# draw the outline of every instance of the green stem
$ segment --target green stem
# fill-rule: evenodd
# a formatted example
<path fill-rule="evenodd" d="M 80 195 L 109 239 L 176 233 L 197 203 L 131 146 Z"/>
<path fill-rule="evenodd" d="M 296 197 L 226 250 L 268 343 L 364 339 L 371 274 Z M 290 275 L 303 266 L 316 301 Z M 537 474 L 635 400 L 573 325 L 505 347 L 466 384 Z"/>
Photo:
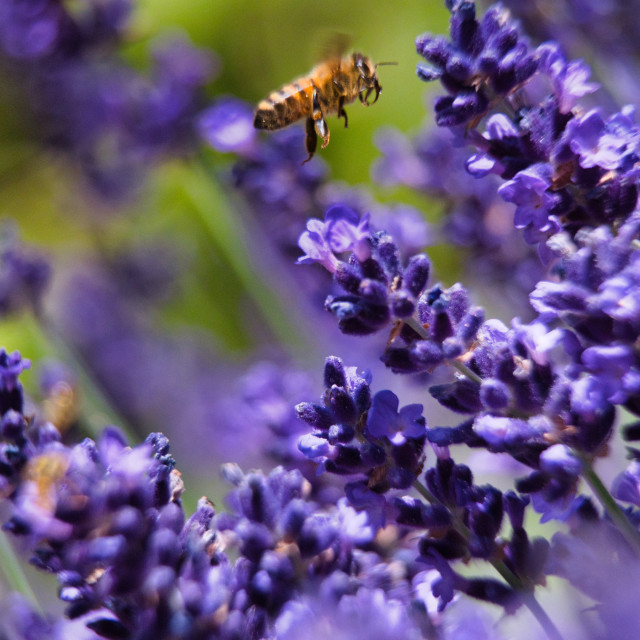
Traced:
<path fill-rule="evenodd" d="M 83 415 L 83 422 L 90 435 L 95 439 L 101 435 L 103 429 L 106 424 L 116 424 L 132 445 L 140 441 L 141 435 L 131 428 L 113 406 L 101 388 L 90 369 L 80 354 L 42 313 L 37 313 L 34 322 L 25 317 L 25 327 L 29 327 L 32 338 L 36 344 L 42 344 L 45 351 L 54 352 L 55 357 L 64 362 L 71 363 L 74 372 L 78 378 L 79 387 L 85 400 Z"/>
<path fill-rule="evenodd" d="M 482 383 L 482 378 L 470 369 L 466 365 L 461 362 L 456 360 L 451 360 L 453 361 L 449 361 L 451 365 L 467 378 L 473 382 L 480 384 Z"/>
<path fill-rule="evenodd" d="M 471 370 L 471 369 L 461 362 L 457 360 L 448 360 L 449 364 L 470 380 L 480 385 L 483 379 Z M 403 321 L 422 338 L 429 340 L 430 338 L 429 334 L 419 322 L 414 317 L 410 317 Z"/>
<path fill-rule="evenodd" d="M 544 630 L 550 640 L 563 640 L 562 635 L 546 612 L 535 598 L 533 592 L 524 585 L 519 577 L 511 571 L 504 561 L 497 559 L 491 559 L 489 562 L 511 588 L 519 594 L 523 602 L 534 616 Z M 467 541 L 470 539 L 471 533 L 467 526 L 463 522 L 453 514 L 452 523 L 455 530 Z M 413 486 L 426 500 L 433 504 L 438 503 L 432 493 L 419 481 L 415 479 Z"/>
<path fill-rule="evenodd" d="M 0 530 L 0 570 L 7 585 L 11 590 L 21 593 L 39 613 L 43 612 L 23 570 L 22 565 L 16 554 L 14 549 L 5 533 Z"/>
<path fill-rule="evenodd" d="M 267 325 L 283 347 L 293 349 L 308 349 L 309 345 L 297 329 L 289 314 L 281 312 L 283 305 L 278 303 L 278 297 L 261 274 L 261 270 L 251 260 L 251 252 L 245 239 L 250 235 L 243 222 L 239 209 L 231 206 L 228 196 L 218 183 L 216 177 L 207 165 L 206 159 L 201 157 L 201 163 L 192 163 L 189 173 L 185 172 L 183 183 L 184 192 L 189 198 L 193 207 L 193 212 L 197 215 L 212 246 L 225 257 L 234 270 L 241 283 L 252 299 Z"/>
<path fill-rule="evenodd" d="M 405 324 L 415 331 L 421 338 L 426 339 L 431 339 L 425 328 L 413 317 L 409 317 L 404 320 Z"/>
<path fill-rule="evenodd" d="M 550 640 L 563 640 L 563 636 L 553 622 L 544 609 L 535 598 L 533 592 L 524 592 L 526 593 L 521 593 L 524 603 L 542 627 Z"/>
<path fill-rule="evenodd" d="M 438 501 L 436 499 L 433 495 L 420 481 L 415 479 L 412 486 L 431 504 L 437 504 Z"/>
<path fill-rule="evenodd" d="M 520 596 L 525 604 L 544 630 L 550 640 L 563 640 L 562 635 L 544 609 L 536 599 L 532 590 L 526 589 L 518 576 L 512 572 L 502 560 L 494 559 L 489 562 L 493 567 Z"/>
<path fill-rule="evenodd" d="M 583 454 L 579 452 L 574 452 L 581 461 L 583 469 L 583 476 L 586 481 L 611 519 L 623 535 L 636 554 L 640 557 L 640 536 L 637 531 L 631 524 L 622 510 L 605 486 L 596 473 L 590 460 Z"/>

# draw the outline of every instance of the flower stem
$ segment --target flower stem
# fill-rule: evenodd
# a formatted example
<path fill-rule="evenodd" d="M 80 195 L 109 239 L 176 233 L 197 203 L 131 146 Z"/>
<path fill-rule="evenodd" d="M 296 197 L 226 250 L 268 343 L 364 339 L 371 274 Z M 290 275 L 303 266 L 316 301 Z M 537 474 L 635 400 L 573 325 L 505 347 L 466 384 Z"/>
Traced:
<path fill-rule="evenodd" d="M 83 423 L 89 433 L 94 439 L 99 437 L 105 425 L 111 423 L 116 424 L 132 444 L 140 441 L 143 434 L 137 432 L 131 428 L 111 403 L 85 361 L 75 348 L 70 344 L 47 317 L 40 313 L 35 317 L 35 322 L 30 322 L 25 317 L 25 326 L 29 327 L 32 338 L 37 343 L 43 343 L 43 347 L 50 352 L 53 351 L 55 357 L 67 363 L 72 363 L 73 372 L 78 376 L 79 384 L 83 396 L 86 400 L 83 413 Z"/>
<path fill-rule="evenodd" d="M 199 156 L 200 162 L 191 164 L 189 173 L 184 175 L 183 188 L 193 208 L 193 212 L 198 219 L 212 247 L 226 258 L 260 313 L 265 323 L 282 346 L 290 349 L 295 353 L 297 349 L 309 349 L 309 344 L 300 333 L 290 315 L 282 313 L 283 304 L 278 304 L 278 295 L 264 277 L 262 267 L 251 262 L 251 256 L 255 253 L 250 250 L 247 240 L 249 234 L 243 223 L 240 207 L 233 207 L 228 195 L 219 183 L 217 177 L 208 165 L 205 157 Z"/>
<path fill-rule="evenodd" d="M 472 371 L 471 369 L 461 362 L 457 360 L 450 360 L 447 362 L 456 369 L 460 373 L 472 381 L 478 384 L 482 383 L 482 378 Z M 409 317 L 403 321 L 421 337 L 429 341 L 430 337 L 422 325 L 413 317 Z"/>
<path fill-rule="evenodd" d="M 535 598 L 533 593 L 529 592 L 526 592 L 520 595 L 522 595 L 524 603 L 544 630 L 547 636 L 551 640 L 563 640 L 563 636 L 553 622 L 544 609 Z"/>
<path fill-rule="evenodd" d="M 22 565 L 17 556 L 5 533 L 0 530 L 0 570 L 8 587 L 13 591 L 21 593 L 37 611 L 41 612 L 40 606 L 23 570 Z"/>
<path fill-rule="evenodd" d="M 640 556 L 640 536 L 635 528 L 631 524 L 622 510 L 596 473 L 590 460 L 585 455 L 575 452 L 582 462 L 583 470 L 583 477 L 588 484 L 611 519 L 625 538 L 630 546 L 637 555 Z"/>
<path fill-rule="evenodd" d="M 545 632 L 549 640 L 563 640 L 562 635 L 546 612 L 535 598 L 533 592 L 523 584 L 521 579 L 509 569 L 509 567 L 502 560 L 493 558 L 488 561 L 513 590 L 517 592 L 524 604 L 530 611 L 539 623 Z M 471 533 L 467 526 L 458 518 L 453 514 L 452 520 L 453 528 L 468 541 L 470 537 Z M 433 494 L 418 480 L 414 480 L 413 486 L 426 500 L 433 504 L 438 503 Z"/>
<path fill-rule="evenodd" d="M 468 367 L 464 363 L 454 360 L 449 363 L 462 374 L 470 380 L 480 385 L 483 379 Z"/>

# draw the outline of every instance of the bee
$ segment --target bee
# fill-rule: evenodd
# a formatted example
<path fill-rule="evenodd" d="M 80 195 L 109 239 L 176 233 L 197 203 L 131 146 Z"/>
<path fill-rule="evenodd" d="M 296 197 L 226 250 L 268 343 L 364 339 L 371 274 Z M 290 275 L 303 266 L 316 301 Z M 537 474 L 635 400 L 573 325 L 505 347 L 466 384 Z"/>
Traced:
<path fill-rule="evenodd" d="M 42 404 L 44 412 L 44 418 L 56 426 L 61 433 L 65 433 L 78 419 L 78 393 L 70 383 L 60 380 L 51 389 Z"/>
<path fill-rule="evenodd" d="M 23 469 L 23 484 L 22 491 L 28 501 L 30 501 L 41 510 L 52 514 L 55 510 L 57 500 L 56 493 L 62 484 L 70 464 L 70 460 L 66 453 L 59 451 L 49 451 L 32 458 Z"/>
<path fill-rule="evenodd" d="M 340 118 L 344 118 L 344 127 L 348 126 L 348 118 L 344 106 L 358 99 L 366 107 L 376 102 L 382 89 L 377 76 L 377 67 L 382 64 L 396 64 L 394 63 L 382 63 L 374 64 L 371 59 L 360 53 L 352 53 L 348 55 L 337 54 L 315 66 L 308 75 L 302 77 L 272 93 L 258 104 L 253 126 L 258 129 L 273 130 L 282 128 L 301 119 L 306 117 L 306 139 L 305 144 L 308 155 L 303 164 L 309 161 L 313 156 L 317 147 L 318 135 L 322 140 L 322 150 L 329 144 L 330 132 L 325 119 L 326 115 L 335 113 Z"/>

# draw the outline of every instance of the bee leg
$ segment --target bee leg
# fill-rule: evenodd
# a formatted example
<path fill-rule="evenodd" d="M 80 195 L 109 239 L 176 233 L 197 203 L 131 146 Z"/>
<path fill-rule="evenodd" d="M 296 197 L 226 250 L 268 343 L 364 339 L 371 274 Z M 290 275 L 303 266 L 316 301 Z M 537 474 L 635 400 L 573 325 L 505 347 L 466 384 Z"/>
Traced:
<path fill-rule="evenodd" d="M 302 165 L 311 160 L 316 150 L 317 146 L 317 134 L 315 128 L 315 124 L 313 118 L 309 117 L 306 121 L 306 138 L 305 140 L 306 150 L 309 155 L 303 162 Z"/>
<path fill-rule="evenodd" d="M 338 118 L 343 117 L 345 122 L 344 128 L 348 128 L 348 121 L 347 114 L 344 108 L 344 98 L 342 95 L 339 99 L 338 106 L 338 112 L 337 116 Z"/>
<path fill-rule="evenodd" d="M 320 106 L 318 94 L 316 89 L 314 89 L 312 103 L 312 117 L 317 135 L 321 137 L 323 141 L 321 147 L 323 149 L 329 144 L 330 132 L 325 120 Z"/>

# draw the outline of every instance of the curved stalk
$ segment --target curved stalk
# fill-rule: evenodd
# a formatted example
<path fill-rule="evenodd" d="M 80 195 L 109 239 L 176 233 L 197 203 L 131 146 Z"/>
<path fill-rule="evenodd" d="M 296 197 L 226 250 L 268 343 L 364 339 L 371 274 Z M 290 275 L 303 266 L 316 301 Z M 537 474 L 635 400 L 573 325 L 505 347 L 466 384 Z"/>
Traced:
<path fill-rule="evenodd" d="M 620 531 L 636 555 L 640 556 L 640 536 L 637 530 L 633 527 L 620 507 L 596 473 L 590 460 L 582 454 L 575 452 L 582 462 L 583 472 L 583 476 L 602 506 L 613 522 Z"/>

